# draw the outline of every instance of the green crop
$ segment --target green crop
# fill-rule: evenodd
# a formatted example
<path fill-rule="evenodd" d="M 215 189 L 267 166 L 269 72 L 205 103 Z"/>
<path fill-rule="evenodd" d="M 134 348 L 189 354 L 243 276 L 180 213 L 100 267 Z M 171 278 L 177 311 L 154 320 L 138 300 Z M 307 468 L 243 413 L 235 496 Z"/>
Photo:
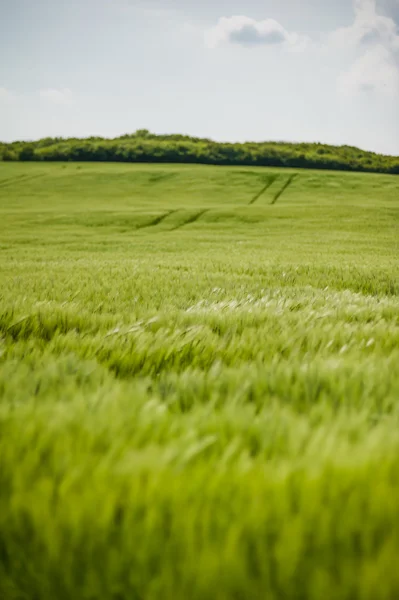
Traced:
<path fill-rule="evenodd" d="M 5 600 L 278 600 L 396 600 L 399 596 L 399 244 L 399 180 L 395 176 L 316 171 L 194 166 L 0 163 L 0 597 Z"/>

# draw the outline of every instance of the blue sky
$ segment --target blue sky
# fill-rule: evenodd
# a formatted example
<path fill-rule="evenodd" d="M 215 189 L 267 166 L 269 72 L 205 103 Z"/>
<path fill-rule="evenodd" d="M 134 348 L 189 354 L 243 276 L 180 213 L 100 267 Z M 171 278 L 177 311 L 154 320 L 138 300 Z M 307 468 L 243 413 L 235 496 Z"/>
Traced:
<path fill-rule="evenodd" d="M 178 132 L 230 141 L 259 140 L 316 141 L 335 144 L 349 144 L 380 152 L 399 155 L 399 0 L 69 0 L 0 0 L 0 139 L 6 141 L 53 136 L 121 135 L 143 127 L 158 133 Z"/>

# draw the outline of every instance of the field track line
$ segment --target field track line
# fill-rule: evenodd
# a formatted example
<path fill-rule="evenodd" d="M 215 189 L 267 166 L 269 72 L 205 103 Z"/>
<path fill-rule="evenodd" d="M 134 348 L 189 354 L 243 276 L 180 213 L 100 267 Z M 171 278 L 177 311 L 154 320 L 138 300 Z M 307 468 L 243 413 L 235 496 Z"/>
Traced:
<path fill-rule="evenodd" d="M 270 204 L 274 205 L 286 190 L 293 182 L 298 176 L 298 174 L 292 174 L 288 179 L 281 189 L 275 196 Z"/>
<path fill-rule="evenodd" d="M 10 186 L 14 184 L 25 183 L 32 180 L 43 177 L 43 174 L 37 174 L 35 175 L 23 175 L 7 179 L 0 181 L 0 187 L 5 187 Z"/>
<path fill-rule="evenodd" d="M 138 230 L 153 227 L 159 224 L 169 216 L 174 213 L 177 212 L 177 209 L 166 212 L 155 218 L 151 221 L 150 222 L 136 228 Z"/>
<path fill-rule="evenodd" d="M 262 188 L 260 192 L 259 192 L 253 197 L 249 203 L 249 205 L 253 205 L 271 186 L 278 178 L 280 176 L 276 175 L 272 175 L 268 177 L 266 185 Z"/>
<path fill-rule="evenodd" d="M 206 209 L 197 213 L 181 224 L 171 229 L 171 231 L 174 231 L 181 228 L 185 226 L 193 223 L 197 221 L 205 214 L 210 211 L 210 209 Z"/>
<path fill-rule="evenodd" d="M 158 173 L 151 176 L 149 180 L 149 183 L 154 183 L 152 184 L 158 183 L 162 181 L 168 180 L 176 176 L 175 172 L 171 173 Z"/>
<path fill-rule="evenodd" d="M 22 175 L 15 176 L 0 180 L 0 186 L 4 185 L 2 184 L 7 184 L 13 182 L 22 178 L 26 177 L 27 175 L 22 174 Z"/>

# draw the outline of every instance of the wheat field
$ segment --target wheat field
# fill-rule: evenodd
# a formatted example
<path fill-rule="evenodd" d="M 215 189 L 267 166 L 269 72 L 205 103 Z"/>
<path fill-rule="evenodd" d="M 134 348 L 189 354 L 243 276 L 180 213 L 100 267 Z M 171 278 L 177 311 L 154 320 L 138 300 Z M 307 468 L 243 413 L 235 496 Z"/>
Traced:
<path fill-rule="evenodd" d="M 321 600 L 396 600 L 399 596 L 399 193 L 399 180 L 396 176 L 300 170 L 168 165 L 0 163 L 0 596 L 6 600 Z"/>

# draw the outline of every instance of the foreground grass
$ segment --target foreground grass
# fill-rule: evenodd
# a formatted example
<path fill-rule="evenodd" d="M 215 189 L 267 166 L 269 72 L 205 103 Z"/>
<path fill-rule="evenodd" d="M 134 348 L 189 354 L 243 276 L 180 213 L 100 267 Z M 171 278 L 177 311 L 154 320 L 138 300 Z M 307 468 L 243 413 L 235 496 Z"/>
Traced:
<path fill-rule="evenodd" d="M 399 548 L 399 349 L 398 180 L 387 176 L 252 169 L 101 165 L 12 165 L 0 165 L 0 597 L 7 599 L 236 599 L 396 599 L 399 595 L 399 575 L 396 565 Z"/>

